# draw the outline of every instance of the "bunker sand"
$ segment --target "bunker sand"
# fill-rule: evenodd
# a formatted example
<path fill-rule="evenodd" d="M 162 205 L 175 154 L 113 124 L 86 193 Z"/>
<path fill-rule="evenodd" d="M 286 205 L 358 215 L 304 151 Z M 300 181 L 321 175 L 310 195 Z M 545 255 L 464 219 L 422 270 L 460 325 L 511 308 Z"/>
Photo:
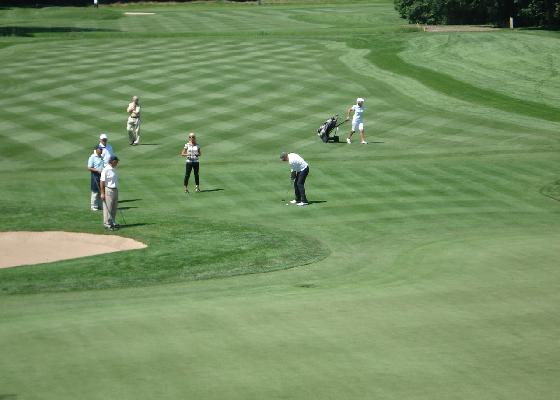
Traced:
<path fill-rule="evenodd" d="M 84 233 L 76 233 L 56 231 L 38 232 L 22 232 L 0 232 L 0 268 L 5 268 L 51 262 L 127 250 L 140 249 L 147 247 L 145 244 L 129 238 L 111 235 L 99 235 Z"/>

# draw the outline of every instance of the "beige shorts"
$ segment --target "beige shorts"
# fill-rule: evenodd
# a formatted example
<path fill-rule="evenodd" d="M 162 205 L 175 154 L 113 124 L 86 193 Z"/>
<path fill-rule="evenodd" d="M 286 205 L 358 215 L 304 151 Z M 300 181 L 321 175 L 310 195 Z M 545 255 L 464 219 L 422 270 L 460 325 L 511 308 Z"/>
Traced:
<path fill-rule="evenodd" d="M 359 131 L 363 131 L 364 127 L 364 123 L 360 121 L 352 121 L 352 132 L 355 132 L 359 130 Z"/>

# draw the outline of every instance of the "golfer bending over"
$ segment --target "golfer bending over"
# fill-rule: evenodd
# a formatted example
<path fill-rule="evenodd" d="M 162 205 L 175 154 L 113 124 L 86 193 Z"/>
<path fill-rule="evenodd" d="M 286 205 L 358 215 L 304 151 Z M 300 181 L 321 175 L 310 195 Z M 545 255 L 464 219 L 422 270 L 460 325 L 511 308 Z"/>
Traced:
<path fill-rule="evenodd" d="M 186 166 L 184 180 L 184 192 L 188 194 L 188 182 L 190 177 L 191 171 L 195 170 L 194 171 L 195 185 L 195 192 L 200 192 L 199 185 L 199 159 L 201 152 L 200 145 L 198 145 L 196 139 L 196 135 L 191 132 L 188 137 L 188 140 L 181 152 L 180 155 L 186 157 Z"/>
<path fill-rule="evenodd" d="M 101 172 L 100 181 L 101 198 L 104 202 L 103 213 L 103 222 L 105 229 L 114 230 L 119 228 L 119 225 L 115 223 L 118 206 L 118 176 L 116 170 L 117 165 L 119 161 L 118 157 L 113 155 L 109 160 L 109 162 Z"/>
<path fill-rule="evenodd" d="M 137 145 L 140 140 L 140 108 L 139 99 L 137 96 L 133 96 L 132 99 L 127 108 L 127 112 L 129 116 L 127 120 L 127 131 L 130 145 Z"/>
<path fill-rule="evenodd" d="M 309 165 L 302 157 L 295 153 L 290 153 L 282 152 L 279 158 L 283 161 L 288 161 L 291 169 L 291 178 L 294 183 L 295 199 L 289 202 L 298 206 L 308 206 L 308 201 L 305 192 L 305 181 L 309 173 Z"/>
<path fill-rule="evenodd" d="M 350 145 L 352 136 L 359 129 L 361 140 L 361 144 L 367 144 L 365 137 L 363 117 L 363 113 L 365 109 L 363 106 L 365 100 L 362 98 L 357 98 L 356 104 L 350 107 L 347 111 L 347 115 L 346 120 L 350 120 L 350 114 L 352 114 L 352 122 L 351 131 L 347 138 L 347 143 Z"/>

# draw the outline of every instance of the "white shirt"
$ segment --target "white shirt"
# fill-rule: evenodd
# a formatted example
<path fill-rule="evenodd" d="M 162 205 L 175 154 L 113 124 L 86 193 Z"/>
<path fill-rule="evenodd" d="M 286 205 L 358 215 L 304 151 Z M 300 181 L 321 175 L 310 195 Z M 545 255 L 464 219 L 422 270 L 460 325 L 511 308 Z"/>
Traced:
<path fill-rule="evenodd" d="M 100 143 L 100 146 L 104 147 L 103 151 L 101 156 L 102 156 L 105 163 L 106 164 L 108 164 L 110 158 L 113 154 L 113 150 L 112 146 L 108 143 L 105 145 L 102 144 L 104 143 Z"/>
<path fill-rule="evenodd" d="M 354 111 L 353 117 L 353 121 L 356 121 L 363 122 L 363 113 L 365 109 L 365 108 L 360 106 L 357 104 L 356 104 L 352 106 L 352 110 Z"/>
<path fill-rule="evenodd" d="M 118 176 L 116 170 L 109 164 L 102 170 L 100 180 L 105 183 L 105 187 L 109 188 L 114 189 L 118 188 Z"/>
<path fill-rule="evenodd" d="M 300 172 L 304 170 L 304 169 L 308 167 L 307 163 L 302 157 L 295 153 L 288 153 L 288 161 L 292 172 L 293 171 Z"/>

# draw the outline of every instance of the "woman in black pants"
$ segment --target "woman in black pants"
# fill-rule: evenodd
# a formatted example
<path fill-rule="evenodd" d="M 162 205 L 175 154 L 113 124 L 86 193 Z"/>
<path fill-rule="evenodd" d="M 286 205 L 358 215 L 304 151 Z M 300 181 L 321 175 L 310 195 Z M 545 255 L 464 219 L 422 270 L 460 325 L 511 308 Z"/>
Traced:
<path fill-rule="evenodd" d="M 191 132 L 188 137 L 188 140 L 183 149 L 180 155 L 186 157 L 186 167 L 184 181 L 184 189 L 185 193 L 188 193 L 188 182 L 190 177 L 191 171 L 195 170 L 194 171 L 195 183 L 195 191 L 200 193 L 199 184 L 199 158 L 201 154 L 200 147 L 197 143 L 195 134 Z"/>

